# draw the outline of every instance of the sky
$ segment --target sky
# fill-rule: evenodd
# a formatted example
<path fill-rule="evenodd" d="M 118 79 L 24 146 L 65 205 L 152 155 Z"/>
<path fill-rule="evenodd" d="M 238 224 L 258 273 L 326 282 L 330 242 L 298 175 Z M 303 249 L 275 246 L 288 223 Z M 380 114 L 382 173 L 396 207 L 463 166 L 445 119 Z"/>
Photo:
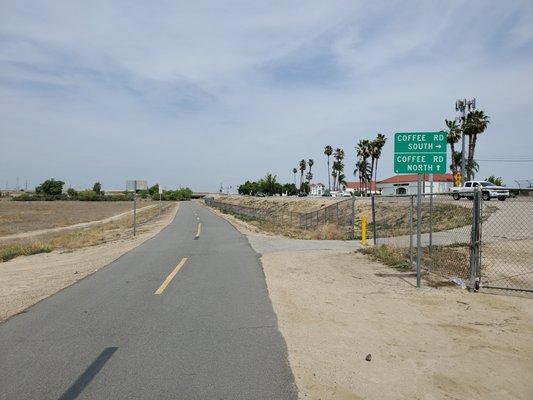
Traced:
<path fill-rule="evenodd" d="M 18 175 L 22 188 L 27 181 L 30 188 L 51 177 L 67 182 L 67 186 L 82 189 L 100 180 L 104 189 L 123 189 L 127 179 L 142 179 L 171 188 L 186 186 L 198 191 L 213 191 L 272 173 L 282 182 L 293 182 L 292 170 L 301 158 L 314 159 L 314 181 L 327 182 L 324 145 L 344 148 L 347 180 L 354 180 L 355 148 L 357 141 L 384 133 L 389 138 L 379 162 L 378 180 L 393 175 L 393 133 L 445 130 L 444 119 L 455 118 L 455 100 L 476 97 L 478 108 L 490 115 L 490 126 L 479 138 L 476 153 L 480 166 L 479 179 L 495 173 L 511 185 L 515 179 L 533 179 L 533 162 L 484 161 L 498 159 L 533 160 L 533 1 L 306 1 L 18 1 L 0 0 L 0 187 L 14 186 Z"/>

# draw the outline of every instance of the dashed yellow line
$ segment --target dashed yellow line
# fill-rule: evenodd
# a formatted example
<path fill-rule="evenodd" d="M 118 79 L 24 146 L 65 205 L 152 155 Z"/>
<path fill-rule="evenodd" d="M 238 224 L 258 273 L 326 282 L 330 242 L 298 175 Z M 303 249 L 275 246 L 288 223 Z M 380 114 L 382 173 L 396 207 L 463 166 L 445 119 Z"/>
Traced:
<path fill-rule="evenodd" d="M 187 257 L 184 257 L 180 262 L 167 277 L 163 282 L 160 287 L 156 290 L 154 294 L 159 295 L 163 293 L 163 292 L 169 284 L 174 277 L 179 271 L 181 269 L 188 259 Z"/>
<path fill-rule="evenodd" d="M 197 234 L 196 233 L 195 239 L 198 239 L 201 233 L 202 224 L 200 223 L 198 223 Z"/>

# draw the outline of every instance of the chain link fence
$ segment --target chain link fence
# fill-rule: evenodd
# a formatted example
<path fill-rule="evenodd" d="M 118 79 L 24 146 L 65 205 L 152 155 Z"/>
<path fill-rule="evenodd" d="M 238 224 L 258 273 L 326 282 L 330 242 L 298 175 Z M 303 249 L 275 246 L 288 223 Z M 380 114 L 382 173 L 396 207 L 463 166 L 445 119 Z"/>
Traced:
<path fill-rule="evenodd" d="M 275 211 L 234 204 L 211 198 L 205 199 L 206 204 L 245 219 L 259 220 L 304 230 L 318 229 L 325 224 L 334 224 L 345 239 L 361 239 L 361 221 L 364 217 L 368 222 L 366 238 L 378 248 L 385 248 L 394 265 L 412 269 L 416 264 L 417 248 L 417 225 L 420 220 L 420 265 L 423 270 L 433 273 L 474 289 L 499 289 L 533 291 L 533 188 L 505 201 L 483 200 L 480 192 L 462 192 L 463 198 L 455 200 L 450 193 L 421 194 L 419 213 L 416 195 L 392 196 L 375 196 L 342 200 L 312 212 L 302 213 L 283 210 Z"/>
<path fill-rule="evenodd" d="M 504 202 L 482 201 L 482 208 L 483 221 L 481 229 L 480 271 L 480 288 L 514 290 L 533 292 L 533 189 L 522 189 L 519 195 Z"/>
<path fill-rule="evenodd" d="M 466 283 L 470 277 L 470 257 L 471 231 L 473 218 L 472 201 L 465 200 L 455 201 L 449 193 L 421 194 L 420 214 L 417 210 L 417 196 L 413 195 L 397 196 L 373 196 L 372 201 L 372 218 L 369 227 L 375 245 L 387 245 L 393 253 L 396 259 L 403 259 L 403 264 L 406 268 L 415 265 L 417 238 L 417 225 L 420 217 L 421 267 L 426 270 L 448 278 L 458 278 Z"/>
<path fill-rule="evenodd" d="M 351 226 L 352 214 L 352 203 L 351 199 L 341 200 L 315 211 L 305 212 L 297 212 L 279 209 L 262 209 L 258 207 L 252 207 L 239 204 L 233 204 L 229 202 L 212 198 L 205 198 L 204 200 L 206 205 L 216 208 L 224 212 L 232 214 L 245 220 L 250 219 L 260 221 L 266 221 L 276 225 L 292 227 L 297 229 L 308 230 L 318 229 L 320 227 L 327 224 L 334 224 L 339 227 L 345 232 L 348 232 Z"/>

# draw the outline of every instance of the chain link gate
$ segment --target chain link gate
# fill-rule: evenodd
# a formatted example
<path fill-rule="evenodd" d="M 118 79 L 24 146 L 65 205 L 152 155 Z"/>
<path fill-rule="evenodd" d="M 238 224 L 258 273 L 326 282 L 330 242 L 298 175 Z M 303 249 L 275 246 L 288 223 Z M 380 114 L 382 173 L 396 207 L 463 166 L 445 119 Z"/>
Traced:
<path fill-rule="evenodd" d="M 533 189 L 526 190 L 522 189 L 516 197 L 500 201 L 493 200 L 489 201 L 481 199 L 480 240 L 480 252 L 477 256 L 478 262 L 477 276 L 478 280 L 477 287 L 481 289 L 498 289 L 533 293 Z"/>

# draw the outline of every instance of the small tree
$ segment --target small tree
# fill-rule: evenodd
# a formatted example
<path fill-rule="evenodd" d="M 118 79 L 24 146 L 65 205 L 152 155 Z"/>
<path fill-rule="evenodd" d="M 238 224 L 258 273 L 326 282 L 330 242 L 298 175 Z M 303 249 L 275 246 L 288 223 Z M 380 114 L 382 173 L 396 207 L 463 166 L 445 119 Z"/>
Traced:
<path fill-rule="evenodd" d="M 492 183 L 497 186 L 503 186 L 505 185 L 502 178 L 500 177 L 496 177 L 493 175 L 492 175 L 485 179 L 485 180 Z"/>
<path fill-rule="evenodd" d="M 298 191 L 296 185 L 292 183 L 288 183 L 283 185 L 283 192 L 287 194 L 288 196 L 292 196 L 296 195 Z"/>
<path fill-rule="evenodd" d="M 45 181 L 35 188 L 36 193 L 51 196 L 57 196 L 62 194 L 64 183 L 63 181 L 57 180 L 52 178 Z"/>
<path fill-rule="evenodd" d="M 148 189 L 150 196 L 154 196 L 159 193 L 159 184 L 156 184 L 154 185 Z"/>
<path fill-rule="evenodd" d="M 98 195 L 102 194 L 101 193 L 101 184 L 100 182 L 96 182 L 93 186 L 93 189 L 92 190 Z"/>
<path fill-rule="evenodd" d="M 67 191 L 67 194 L 70 199 L 74 199 L 77 198 L 78 194 L 78 193 L 75 189 L 71 188 L 70 187 Z"/>

